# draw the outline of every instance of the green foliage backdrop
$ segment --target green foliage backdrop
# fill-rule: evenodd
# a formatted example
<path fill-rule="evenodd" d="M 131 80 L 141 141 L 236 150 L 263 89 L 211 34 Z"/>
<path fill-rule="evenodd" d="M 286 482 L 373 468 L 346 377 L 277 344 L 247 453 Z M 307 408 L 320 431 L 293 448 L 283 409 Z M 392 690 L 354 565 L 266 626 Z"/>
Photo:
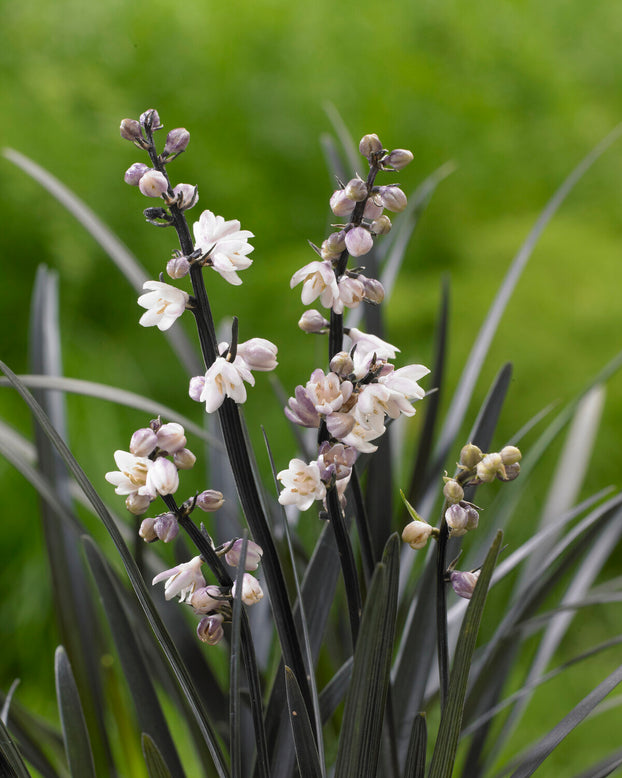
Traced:
<path fill-rule="evenodd" d="M 123 184 L 123 170 L 141 157 L 118 134 L 119 120 L 156 106 L 168 128 L 187 126 L 192 137 L 188 152 L 174 166 L 176 180 L 199 184 L 200 206 L 239 220 L 256 234 L 255 264 L 235 291 L 216 277 L 212 284 L 216 317 L 232 311 L 242 315 L 242 338 L 261 335 L 280 344 L 279 378 L 288 390 L 306 377 L 315 345 L 294 327 L 302 309 L 298 294 L 287 292 L 291 273 L 311 258 L 305 239 L 321 241 L 328 219 L 327 198 L 334 186 L 325 170 L 319 137 L 331 129 L 325 106 L 335 105 L 354 137 L 376 131 L 386 145 L 410 147 L 416 159 L 400 178 L 407 192 L 448 159 L 458 167 L 438 190 L 418 230 L 388 314 L 389 340 L 402 345 L 404 362 L 430 362 L 432 333 L 441 275 L 450 273 L 452 286 L 450 377 L 455 379 L 501 277 L 544 204 L 572 167 L 621 119 L 622 9 L 612 2 L 501 0 L 398 2 L 285 2 L 278 0 L 151 2 L 59 2 L 2 3 L 0 10 L 1 145 L 15 148 L 49 169 L 95 209 L 154 274 L 168 256 L 173 237 L 143 223 L 144 198 Z M 621 217 L 622 144 L 616 144 L 577 187 L 541 240 L 506 314 L 482 379 L 480 397 L 503 361 L 514 361 L 514 380 L 500 432 L 509 436 L 548 402 L 571 398 L 621 347 L 622 222 Z M 28 303 L 37 266 L 42 262 L 59 271 L 65 374 L 122 386 L 196 414 L 157 331 L 138 329 L 135 295 L 97 246 L 53 200 L 5 159 L 0 163 L 2 223 L 0 233 L 2 329 L 0 355 L 16 372 L 27 372 Z M 14 676 L 23 678 L 23 699 L 49 713 L 51 702 L 54 625 L 46 610 L 48 595 L 35 496 L 9 465 L 0 460 L 3 499 L 0 640 L 4 648 L 0 686 L 5 690 Z M 140 414 L 71 396 L 69 421 L 73 449 L 97 487 L 107 491 L 102 474 L 112 467 L 112 450 L 126 445 L 127 430 L 145 423 Z M 591 490 L 620 481 L 621 378 L 610 382 L 604 424 L 588 485 Z M 281 417 L 267 381 L 259 381 L 248 408 L 251 429 L 257 433 L 258 409 L 273 438 Z M 0 389 L 0 411 L 25 433 L 30 427 L 26 411 L 7 389 Z M 281 464 L 290 456 L 294 440 L 271 441 Z M 539 498 L 533 494 L 525 506 L 526 530 Z"/>

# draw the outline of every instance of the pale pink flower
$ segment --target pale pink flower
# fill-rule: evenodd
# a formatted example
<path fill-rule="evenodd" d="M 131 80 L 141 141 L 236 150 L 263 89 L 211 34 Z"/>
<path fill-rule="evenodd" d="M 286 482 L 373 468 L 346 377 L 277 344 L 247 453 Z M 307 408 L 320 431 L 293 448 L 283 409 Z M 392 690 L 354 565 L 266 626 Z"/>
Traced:
<path fill-rule="evenodd" d="M 249 230 L 240 230 L 240 222 L 236 220 L 225 221 L 222 216 L 217 216 L 212 212 L 206 209 L 201 215 L 198 222 L 193 225 L 196 248 L 208 256 L 212 266 L 226 281 L 233 285 L 240 285 L 242 282 L 236 271 L 247 269 L 253 262 L 246 256 L 253 251 L 253 247 L 248 243 L 248 239 L 255 236 Z"/>
<path fill-rule="evenodd" d="M 355 328 L 349 328 L 348 335 L 353 344 L 357 345 L 357 351 L 365 353 L 374 352 L 378 359 L 395 359 L 400 349 L 372 334 L 363 332 Z"/>
<path fill-rule="evenodd" d="M 298 283 L 303 282 L 301 297 L 303 304 L 308 305 L 319 297 L 322 305 L 327 308 L 332 307 L 333 303 L 339 299 L 339 291 L 332 265 L 330 261 L 313 261 L 294 273 L 290 281 L 290 288 L 294 288 Z"/>
<path fill-rule="evenodd" d="M 201 571 L 202 561 L 200 556 L 196 556 L 187 563 L 182 563 L 155 576 L 152 581 L 152 585 L 166 579 L 165 588 L 165 600 L 173 599 L 174 596 L 179 595 L 181 603 L 186 600 L 197 590 L 205 586 L 205 581 Z"/>
<path fill-rule="evenodd" d="M 139 489 L 139 493 L 146 494 L 155 497 L 156 494 L 165 495 L 175 493 L 179 486 L 179 480 L 178 471 L 175 465 L 169 460 L 159 456 L 152 465 L 148 472 L 145 485 Z"/>
<path fill-rule="evenodd" d="M 276 345 L 266 339 L 256 337 L 237 345 L 236 361 L 238 357 L 244 361 L 249 370 L 268 371 L 275 369 L 278 363 L 276 358 L 278 350 Z"/>
<path fill-rule="evenodd" d="M 205 402 L 207 412 L 211 413 L 219 408 L 228 396 L 237 403 L 242 403 L 246 401 L 247 395 L 242 376 L 236 366 L 222 357 L 217 357 L 215 361 L 205 374 L 204 386 L 199 398 L 199 402 Z M 254 380 L 248 371 L 250 378 L 249 383 L 254 384 Z"/>
<path fill-rule="evenodd" d="M 153 464 L 151 460 L 146 457 L 139 457 L 125 451 L 117 450 L 114 454 L 115 462 L 119 470 L 106 473 L 105 479 L 116 487 L 115 492 L 120 495 L 129 495 L 138 492 L 145 484 L 149 471 Z"/>
<path fill-rule="evenodd" d="M 348 400 L 352 393 L 353 387 L 351 382 L 347 381 L 341 382 L 337 373 L 329 372 L 326 376 L 320 368 L 314 370 L 310 379 L 305 386 L 307 395 L 313 404 L 316 410 L 319 414 L 326 415 L 339 410 L 344 402 Z"/>
<path fill-rule="evenodd" d="M 263 597 L 263 591 L 258 581 L 249 573 L 245 573 L 243 577 L 241 599 L 245 605 L 250 606 L 260 601 Z M 232 587 L 232 597 L 235 597 L 237 580 Z"/>
<path fill-rule="evenodd" d="M 359 226 L 348 231 L 345 238 L 346 247 L 351 256 L 356 257 L 367 254 L 373 248 L 373 239 L 370 233 L 366 228 Z"/>
<path fill-rule="evenodd" d="M 186 292 L 168 284 L 157 281 L 148 281 L 143 284 L 143 289 L 152 290 L 138 297 L 138 304 L 147 310 L 140 318 L 139 322 L 143 327 L 156 326 L 162 331 L 169 329 L 175 321 L 184 312 L 189 300 L 189 296 Z"/>
<path fill-rule="evenodd" d="M 320 500 L 325 497 L 326 489 L 320 477 L 320 471 L 317 462 L 306 463 L 299 459 L 292 459 L 289 464 L 289 468 L 278 473 L 277 478 L 281 481 L 283 488 L 278 498 L 281 505 L 296 505 L 300 511 L 307 510 L 315 500 Z"/>

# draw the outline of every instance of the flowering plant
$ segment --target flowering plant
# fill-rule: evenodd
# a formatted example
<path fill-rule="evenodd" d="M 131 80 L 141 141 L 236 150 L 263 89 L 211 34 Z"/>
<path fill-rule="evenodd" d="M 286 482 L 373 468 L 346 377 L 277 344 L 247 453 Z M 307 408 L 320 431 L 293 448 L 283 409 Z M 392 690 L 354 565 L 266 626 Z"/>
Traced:
<path fill-rule="evenodd" d="M 62 542 L 48 542 L 65 645 L 56 654 L 56 679 L 65 754 L 58 753 L 59 738 L 6 698 L 1 754 L 7 775 L 30 775 L 26 762 L 45 776 L 111 774 L 124 771 L 105 714 L 101 657 L 114 651 L 100 644 L 101 625 L 87 595 L 86 571 L 74 542 L 79 537 L 110 627 L 118 674 L 126 684 L 142 752 L 141 765 L 131 756 L 132 775 L 175 776 L 194 774 L 290 778 L 375 776 L 382 768 L 390 776 L 448 778 L 459 763 L 465 776 L 491 775 L 501 751 L 569 624 L 561 609 L 581 609 L 582 598 L 607 599 L 589 589 L 619 537 L 622 496 L 598 494 L 575 505 L 573 495 L 548 506 L 545 523 L 523 543 L 511 539 L 511 551 L 496 568 L 502 548 L 501 528 L 514 513 L 519 486 L 564 423 L 587 412 L 604 374 L 544 432 L 525 461 L 517 444 L 527 430 L 497 448 L 491 443 L 512 370 L 503 366 L 468 435 L 460 441 L 460 430 L 481 364 L 499 318 L 499 302 L 483 327 L 439 434 L 447 310 L 444 298 L 433 372 L 422 364 L 398 365 L 400 349 L 384 340 L 378 308 L 388 292 L 373 271 L 382 265 L 382 243 L 396 234 L 388 214 L 420 209 L 444 173 L 434 175 L 410 202 L 397 183 L 377 183 L 377 177 L 402 171 L 414 158 L 407 149 L 386 149 L 376 134 L 365 135 L 358 146 L 366 171 L 339 182 L 328 203 L 338 221 L 324 241 L 311 247 L 318 258 L 293 271 L 289 286 L 300 289 L 302 303 L 322 305 L 301 314 L 299 329 L 326 342 L 324 364 L 303 371 L 283 414 L 298 431 L 299 448 L 286 463 L 272 463 L 274 488 L 261 483 L 241 410 L 258 373 L 277 368 L 278 346 L 259 335 L 240 342 L 237 317 L 225 342 L 218 337 L 206 281 L 240 286 L 252 264 L 252 232 L 205 209 L 190 228 L 185 214 L 199 202 L 198 186 L 171 183 L 168 165 L 187 148 L 191 136 L 184 128 L 172 129 L 159 153 L 156 134 L 163 126 L 155 109 L 121 123 L 121 135 L 147 154 L 149 163 L 133 162 L 124 180 L 157 203 L 144 211 L 148 223 L 175 230 L 179 243 L 158 279 L 144 281 L 139 324 L 173 337 L 182 319 L 194 319 L 202 364 L 190 371 L 187 395 L 220 423 L 217 435 L 163 408 L 131 435 L 128 450 L 118 449 L 105 479 L 124 500 L 131 520 L 115 519 L 64 443 L 50 397 L 33 398 L 23 381 L 2 365 L 9 382 L 22 394 L 46 437 L 39 442 L 44 478 L 31 478 L 53 511 Z M 543 738 L 508 761 L 515 777 L 531 775 L 571 730 L 622 678 L 618 667 Z M 503 698 L 519 649 L 546 594 L 570 570 L 574 581 L 558 609 L 544 615 L 545 632 L 521 693 Z M 73 513 L 66 474 L 58 474 L 63 461 L 109 533 L 122 560 L 131 588 Z M 392 464 L 400 428 L 414 415 L 418 402 L 427 412 L 412 472 L 401 485 Z M 193 495 L 183 482 L 200 459 L 187 447 L 190 428 L 229 461 L 231 480 L 218 467 Z M 523 565 L 497 630 L 475 651 L 488 590 Z M 172 709 L 185 723 L 195 752 L 183 754 L 171 731 Z M 311 550 L 291 529 L 315 516 L 323 521 Z M 411 225 L 406 222 L 383 262 L 401 262 Z M 587 775 L 605 775 L 622 761 L 617 753 Z M 377 329 L 359 329 L 356 315 L 366 306 Z M 498 297 L 506 301 L 518 274 L 513 267 Z M 439 713 L 429 745 L 425 712 L 429 710 Z M 480 501 L 494 490 L 498 497 L 482 519 Z M 176 550 L 175 565 L 166 568 L 162 560 L 169 543 Z M 511 710 L 498 733 L 491 722 L 506 707 Z M 119 737 L 127 755 L 136 753 L 133 737 Z M 403 485 L 401 508 L 392 509 L 392 492 Z M 576 482 L 577 468 L 567 467 L 566 483 Z M 113 718 L 124 708 L 112 702 Z M 367 266 L 349 264 L 363 256 Z"/>

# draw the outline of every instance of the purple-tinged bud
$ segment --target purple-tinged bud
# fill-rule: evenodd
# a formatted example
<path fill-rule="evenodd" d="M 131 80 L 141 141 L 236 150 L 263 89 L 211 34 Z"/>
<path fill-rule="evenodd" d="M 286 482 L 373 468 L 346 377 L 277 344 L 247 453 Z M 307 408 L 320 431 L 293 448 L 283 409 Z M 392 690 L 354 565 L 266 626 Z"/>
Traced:
<path fill-rule="evenodd" d="M 329 203 L 331 209 L 336 216 L 343 217 L 349 216 L 352 212 L 354 210 L 355 204 L 352 200 L 347 197 L 345 190 L 341 189 L 335 191 L 331 197 Z"/>
<path fill-rule="evenodd" d="M 395 149 L 382 159 L 382 166 L 386 169 L 400 170 L 407 166 L 413 159 L 413 154 L 409 150 L 403 149 Z"/>
<path fill-rule="evenodd" d="M 126 171 L 124 175 L 124 181 L 129 185 L 138 186 L 141 178 L 150 169 L 146 164 L 137 162 L 131 165 Z"/>
<path fill-rule="evenodd" d="M 129 452 L 135 456 L 148 457 L 154 450 L 158 444 L 158 438 L 154 431 L 150 428 L 141 428 L 133 433 L 129 447 Z"/>
<path fill-rule="evenodd" d="M 327 240 L 324 240 L 321 245 L 320 250 L 320 257 L 324 260 L 328 260 L 332 261 L 338 259 L 342 252 L 331 247 Z"/>
<path fill-rule="evenodd" d="M 320 421 L 320 416 L 316 409 L 314 404 L 307 393 L 305 387 L 298 385 L 295 390 L 295 397 L 288 399 L 288 406 L 284 410 L 286 417 L 292 422 L 301 426 L 313 428 L 319 427 Z"/>
<path fill-rule="evenodd" d="M 220 587 L 213 585 L 209 585 L 195 590 L 190 597 L 186 600 L 191 606 L 196 614 L 207 614 L 213 611 L 218 611 L 221 607 L 223 603 L 223 593 Z"/>
<path fill-rule="evenodd" d="M 260 601 L 263 597 L 263 592 L 258 580 L 248 573 L 245 573 L 243 577 L 241 599 L 245 605 L 250 606 Z M 232 587 L 232 597 L 235 597 L 237 580 Z"/>
<path fill-rule="evenodd" d="M 160 540 L 166 543 L 175 539 L 179 531 L 179 526 L 176 516 L 171 511 L 160 515 L 155 520 L 153 529 Z"/>
<path fill-rule="evenodd" d="M 174 279 L 179 279 L 184 277 L 190 272 L 190 264 L 186 257 L 180 256 L 171 258 L 167 264 L 166 268 L 168 276 Z"/>
<path fill-rule="evenodd" d="M 366 134 L 361 140 L 359 144 L 359 150 L 362 155 L 369 159 L 372 154 L 377 154 L 383 150 L 382 144 L 377 134 Z"/>
<path fill-rule="evenodd" d="M 385 295 L 385 291 L 381 282 L 376 279 L 371 279 L 359 274 L 358 280 L 362 282 L 364 289 L 364 298 L 368 303 L 379 304 L 383 302 Z"/>
<path fill-rule="evenodd" d="M 276 345 L 266 339 L 256 337 L 239 344 L 237 348 L 237 355 L 242 358 L 250 370 L 265 371 L 270 371 L 276 368 L 278 363 L 276 357 L 278 350 Z"/>
<path fill-rule="evenodd" d="M 447 524 L 450 529 L 452 536 L 457 537 L 464 535 L 467 531 L 468 515 L 466 510 L 459 504 L 453 504 L 445 511 L 445 519 Z"/>
<path fill-rule="evenodd" d="M 196 506 L 206 512 L 214 512 L 221 508 L 225 501 L 222 492 L 215 490 L 205 490 L 197 496 L 196 502 Z"/>
<path fill-rule="evenodd" d="M 196 376 L 191 378 L 189 384 L 189 395 L 193 400 L 197 402 L 201 402 L 201 396 L 203 392 L 205 384 L 205 376 Z"/>
<path fill-rule="evenodd" d="M 224 631 L 222 625 L 225 617 L 218 613 L 209 616 L 205 616 L 199 623 L 197 627 L 197 636 L 201 641 L 210 645 L 216 645 L 224 638 Z"/>
<path fill-rule="evenodd" d="M 163 126 L 160 121 L 159 113 L 154 109 L 149 109 L 142 113 L 140 117 L 140 124 L 147 129 L 154 131 L 161 129 Z"/>
<path fill-rule="evenodd" d="M 329 246 L 331 251 L 334 251 L 340 253 L 345 249 L 345 240 L 346 234 L 344 230 L 340 230 L 330 234 L 327 238 L 325 242 Z"/>
<path fill-rule="evenodd" d="M 470 572 L 453 571 L 450 576 L 451 585 L 455 593 L 459 596 L 466 599 L 471 599 L 476 584 L 479 577 L 480 571 Z"/>
<path fill-rule="evenodd" d="M 198 191 L 198 187 L 190 184 L 180 183 L 173 188 L 173 194 L 178 208 L 183 211 L 187 210 L 195 206 L 199 198 Z"/>
<path fill-rule="evenodd" d="M 348 352 L 343 351 L 336 353 L 330 362 L 330 370 L 334 373 L 341 377 L 348 376 L 354 372 L 354 363 Z"/>
<path fill-rule="evenodd" d="M 356 257 L 367 254 L 373 248 L 373 239 L 368 230 L 363 227 L 355 227 L 347 232 L 345 240 L 346 246 L 351 256 Z"/>
<path fill-rule="evenodd" d="M 173 456 L 173 462 L 178 469 L 183 470 L 188 470 L 192 468 L 196 462 L 196 457 L 188 448 L 183 448 L 183 449 L 176 451 Z"/>
<path fill-rule="evenodd" d="M 497 478 L 500 480 L 505 482 L 515 480 L 518 476 L 520 472 L 520 465 L 517 461 L 516 463 L 508 465 L 504 465 L 504 474 L 500 472 L 497 473 Z"/>
<path fill-rule="evenodd" d="M 332 437 L 338 440 L 344 439 L 352 430 L 355 424 L 355 420 L 353 416 L 347 413 L 335 412 L 329 414 L 326 418 L 326 423 L 327 429 L 331 436 Z"/>
<path fill-rule="evenodd" d="M 407 198 L 403 191 L 397 186 L 387 186 L 379 187 L 379 193 L 385 208 L 395 213 L 403 212 L 407 205 Z"/>
<path fill-rule="evenodd" d="M 405 527 L 402 533 L 402 539 L 405 543 L 409 544 L 412 549 L 419 550 L 425 547 L 429 538 L 434 532 L 434 528 L 426 522 L 414 520 Z"/>
<path fill-rule="evenodd" d="M 184 128 L 175 128 L 168 133 L 162 155 L 165 158 L 178 155 L 184 151 L 188 145 L 190 137 L 190 133 Z"/>
<path fill-rule="evenodd" d="M 245 571 L 255 571 L 261 561 L 263 550 L 259 545 L 249 540 L 247 543 L 245 562 Z M 225 559 L 228 565 L 235 567 L 239 566 L 243 543 L 243 539 L 236 539 L 225 554 Z"/>
<path fill-rule="evenodd" d="M 490 453 L 485 455 L 481 461 L 477 465 L 476 471 L 478 479 L 482 482 L 486 483 L 495 480 L 498 472 L 505 476 L 505 471 L 502 459 L 500 453 Z"/>
<path fill-rule="evenodd" d="M 471 531 L 477 529 L 479 521 L 479 512 L 476 507 L 469 503 L 462 503 L 467 515 L 466 531 Z"/>
<path fill-rule="evenodd" d="M 311 309 L 304 312 L 298 323 L 299 328 L 305 332 L 318 334 L 323 332 L 329 326 L 329 322 L 318 310 Z"/>
<path fill-rule="evenodd" d="M 362 179 L 357 177 L 350 180 L 344 190 L 347 198 L 355 202 L 359 202 L 364 200 L 367 198 L 368 194 L 367 184 Z"/>
<path fill-rule="evenodd" d="M 145 518 L 141 523 L 139 530 L 139 536 L 146 542 L 150 543 L 155 541 L 159 538 L 155 530 L 155 526 L 156 518 Z"/>
<path fill-rule="evenodd" d="M 147 495 L 141 495 L 137 492 L 133 492 L 127 496 L 125 503 L 127 510 L 134 515 L 139 516 L 143 514 L 148 508 L 151 502 L 151 498 Z"/>
<path fill-rule="evenodd" d="M 469 470 L 474 469 L 484 456 L 480 448 L 470 442 L 461 449 L 459 464 Z"/>
<path fill-rule="evenodd" d="M 173 494 L 178 489 L 179 483 L 179 478 L 177 469 L 171 461 L 162 457 L 158 457 L 149 470 L 147 477 L 147 483 L 161 495 Z"/>
<path fill-rule="evenodd" d="M 366 203 L 363 214 L 365 218 L 371 221 L 375 221 L 382 215 L 384 206 L 382 202 L 371 196 Z"/>
<path fill-rule="evenodd" d="M 448 479 L 443 489 L 443 494 L 447 501 L 451 503 L 459 503 L 464 497 L 464 491 L 461 485 L 455 479 Z"/>
<path fill-rule="evenodd" d="M 517 463 L 521 461 L 522 455 L 520 451 L 517 447 L 513 446 L 506 446 L 499 452 L 504 465 L 512 465 Z"/>
<path fill-rule="evenodd" d="M 127 118 L 122 120 L 120 127 L 120 133 L 123 138 L 133 142 L 142 138 L 141 124 L 137 120 Z"/>
<path fill-rule="evenodd" d="M 157 431 L 157 444 L 161 451 L 171 454 L 185 447 L 187 440 L 185 436 L 184 429 L 180 424 L 174 422 L 170 422 L 161 425 Z"/>
<path fill-rule="evenodd" d="M 371 222 L 370 227 L 371 232 L 377 235 L 384 235 L 389 233 L 392 227 L 392 224 L 390 219 L 387 215 L 383 214 L 376 219 Z"/>
<path fill-rule="evenodd" d="M 163 173 L 155 170 L 149 170 L 141 176 L 138 186 L 142 194 L 148 197 L 159 197 L 166 193 L 168 188 L 168 183 L 166 178 Z"/>

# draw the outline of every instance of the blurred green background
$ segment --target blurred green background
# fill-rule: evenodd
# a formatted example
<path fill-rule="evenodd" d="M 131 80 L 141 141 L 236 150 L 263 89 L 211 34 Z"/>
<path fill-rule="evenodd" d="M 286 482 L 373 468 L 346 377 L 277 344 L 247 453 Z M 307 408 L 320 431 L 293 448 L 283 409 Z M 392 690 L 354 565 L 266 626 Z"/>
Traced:
<path fill-rule="evenodd" d="M 576 163 L 622 119 L 622 7 L 608 0 L 516 0 L 341 2 L 183 2 L 5 2 L 0 7 L 1 145 L 15 148 L 50 170 L 90 205 L 156 277 L 175 248 L 173 232 L 154 229 L 143 221 L 144 197 L 123 183 L 123 172 L 141 154 L 118 136 L 119 121 L 156 106 L 167 129 L 185 125 L 192 135 L 188 151 L 170 168 L 173 180 L 199 184 L 201 207 L 235 219 L 256 234 L 253 265 L 240 288 L 232 288 L 214 274 L 209 280 L 216 318 L 239 314 L 241 337 L 266 336 L 279 344 L 279 377 L 288 391 L 305 380 L 322 352 L 295 327 L 303 308 L 298 291 L 288 292 L 291 273 L 313 258 L 306 241 L 322 242 L 329 219 L 327 201 L 334 185 L 325 167 L 319 137 L 331 129 L 324 106 L 334 104 L 354 137 L 376 131 L 386 146 L 411 148 L 416 159 L 399 177 L 407 193 L 444 162 L 452 159 L 458 167 L 437 191 L 410 246 L 395 295 L 385 308 L 389 340 L 402 348 L 402 363 L 430 361 L 440 279 L 448 273 L 452 282 L 452 308 L 449 380 L 453 387 L 497 285 L 545 203 Z M 568 401 L 621 348 L 622 142 L 617 142 L 576 187 L 540 241 L 506 313 L 478 388 L 478 403 L 502 362 L 512 360 L 516 371 L 498 436 L 500 444 L 547 403 Z M 65 374 L 125 387 L 200 418 L 200 409 L 187 399 L 185 380 L 158 330 L 139 328 L 135 294 L 97 245 L 52 198 L 4 158 L 0 161 L 2 358 L 17 372 L 27 372 L 28 310 L 36 267 L 42 262 L 59 272 Z M 9 465 L 0 462 L 3 495 L 0 640 L 3 646 L 1 688 L 21 676 L 20 699 L 50 714 L 54 634 L 35 495 Z M 102 475 L 112 467 L 112 450 L 126 447 L 132 430 L 146 422 L 143 415 L 72 395 L 68 401 L 71 445 L 90 478 L 111 499 Z M 601 434 L 586 491 L 620 481 L 621 378 L 610 381 Z M 246 412 L 254 436 L 269 407 L 272 440 L 278 437 L 278 409 L 267 380 L 260 375 Z M 0 414 L 29 435 L 29 416 L 9 390 L 1 389 Z M 279 467 L 294 453 L 294 438 L 283 436 L 274 444 Z M 536 710 L 536 720 L 552 726 L 558 715 Z M 566 690 L 566 709 L 579 697 Z"/>

